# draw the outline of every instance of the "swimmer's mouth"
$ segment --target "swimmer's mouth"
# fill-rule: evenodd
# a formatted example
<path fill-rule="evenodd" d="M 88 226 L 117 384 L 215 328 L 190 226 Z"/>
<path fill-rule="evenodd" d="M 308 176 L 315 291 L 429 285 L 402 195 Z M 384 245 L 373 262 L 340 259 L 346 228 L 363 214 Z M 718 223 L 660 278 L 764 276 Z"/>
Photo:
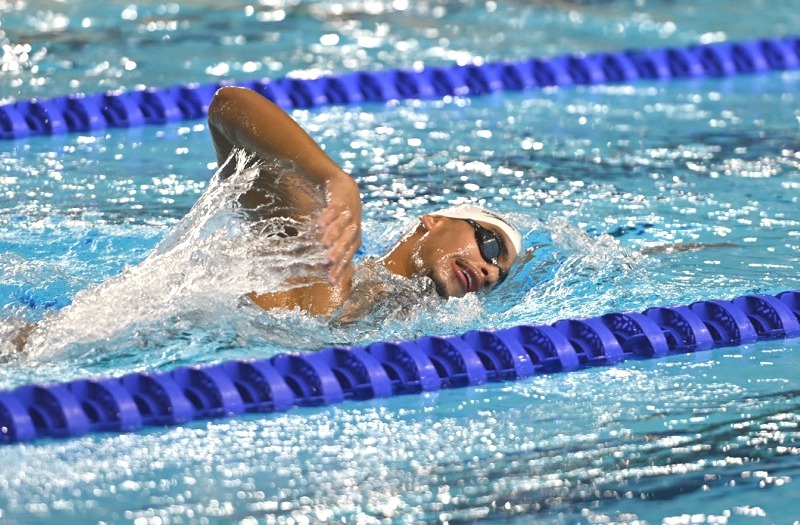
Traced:
<path fill-rule="evenodd" d="M 465 293 L 476 292 L 480 289 L 480 283 L 478 275 L 470 268 L 460 261 L 455 261 L 456 270 L 456 274 L 464 289 Z"/>

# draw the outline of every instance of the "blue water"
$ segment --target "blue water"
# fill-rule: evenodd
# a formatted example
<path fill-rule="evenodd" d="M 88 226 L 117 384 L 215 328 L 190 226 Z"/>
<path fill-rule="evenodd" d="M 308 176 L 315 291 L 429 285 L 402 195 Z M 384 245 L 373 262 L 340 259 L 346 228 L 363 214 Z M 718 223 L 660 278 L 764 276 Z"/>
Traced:
<path fill-rule="evenodd" d="M 0 92 L 0 99 L 57 96 L 69 92 L 91 92 L 144 85 L 159 86 L 233 78 L 239 79 L 406 67 L 524 58 L 568 53 L 668 46 L 790 35 L 797 31 L 798 15 L 794 4 L 761 0 L 743 0 L 723 5 L 662 0 L 572 0 L 545 2 L 483 2 L 471 0 L 436 2 L 383 1 L 357 2 L 282 0 L 248 3 L 215 1 L 102 3 L 89 0 L 68 1 L 40 0 L 33 2 L 0 4 L 0 42 L 3 51 L 2 76 L 10 89 Z"/>
<path fill-rule="evenodd" d="M 328 108 L 292 114 L 358 180 L 364 196 L 366 249 L 378 254 L 420 214 L 459 199 L 481 199 L 516 218 L 534 255 L 492 296 L 423 304 L 407 318 L 337 330 L 298 316 L 245 315 L 235 310 L 220 324 L 172 315 L 188 311 L 185 303 L 147 321 L 125 317 L 129 304 L 114 312 L 112 335 L 69 346 L 44 358 L 10 357 L 0 369 L 0 389 L 33 382 L 119 374 L 352 343 L 534 323 L 753 293 L 800 289 L 800 152 L 797 72 L 761 76 L 510 93 L 481 98 Z M 797 341 L 771 342 L 477 387 L 122 434 L 0 447 L 0 521 L 11 523 L 288 523 L 345 522 L 692 523 L 791 523 L 800 518 L 797 495 L 800 412 Z M 723 9 L 672 2 L 610 2 L 541 5 L 464 3 L 371 3 L 364 5 L 296 2 L 256 8 L 140 3 L 139 8 L 39 2 L 25 9 L 0 5 L 4 99 L 194 81 L 412 65 L 666 45 L 789 34 L 798 24 L 796 10 L 749 0 Z M 85 136 L 40 137 L 0 144 L 0 263 L 3 318 L 46 319 L 98 285 L 141 262 L 196 201 L 214 170 L 205 123 L 198 121 Z M 732 246 L 645 256 L 639 250 L 691 242 L 728 243 Z M 323 45 L 323 35 L 340 34 L 337 45 Z M 74 327 L 92 333 L 95 323 Z"/>

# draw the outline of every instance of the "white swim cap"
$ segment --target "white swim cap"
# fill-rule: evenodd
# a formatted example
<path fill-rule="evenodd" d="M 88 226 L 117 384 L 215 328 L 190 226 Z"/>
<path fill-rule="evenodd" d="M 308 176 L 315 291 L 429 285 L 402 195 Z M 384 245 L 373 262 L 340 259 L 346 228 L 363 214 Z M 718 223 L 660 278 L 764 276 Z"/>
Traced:
<path fill-rule="evenodd" d="M 518 230 L 511 225 L 509 221 L 497 213 L 480 206 L 466 204 L 468 205 L 459 205 L 430 213 L 433 215 L 457 219 L 470 219 L 490 224 L 499 228 L 510 240 L 516 251 L 517 256 L 522 252 L 522 238 Z"/>

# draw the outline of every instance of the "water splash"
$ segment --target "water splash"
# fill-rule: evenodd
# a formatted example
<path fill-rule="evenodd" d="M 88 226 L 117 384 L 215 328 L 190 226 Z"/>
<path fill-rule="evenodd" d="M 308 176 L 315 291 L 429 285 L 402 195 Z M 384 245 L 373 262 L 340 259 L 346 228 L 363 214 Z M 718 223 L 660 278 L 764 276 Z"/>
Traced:
<path fill-rule="evenodd" d="M 82 352 L 105 351 L 115 348 L 141 348 L 163 346 L 168 340 L 195 327 L 205 327 L 210 333 L 229 332 L 230 328 L 222 322 L 232 310 L 241 309 L 241 296 L 255 290 L 281 290 L 288 278 L 301 276 L 307 283 L 323 279 L 324 252 L 318 239 L 313 216 L 290 219 L 293 237 L 283 234 L 288 220 L 274 215 L 282 210 L 270 209 L 276 202 L 268 201 L 255 209 L 246 209 L 238 204 L 239 198 L 253 187 L 257 179 L 265 191 L 264 180 L 276 185 L 288 184 L 322 204 L 319 190 L 303 183 L 292 167 L 277 163 L 256 162 L 239 152 L 228 161 L 236 163 L 235 173 L 226 179 L 217 174 L 211 180 L 207 189 L 184 219 L 176 225 L 144 261 L 99 286 L 79 292 L 70 306 L 44 318 L 30 338 L 26 349 L 29 356 L 41 359 L 62 353 L 69 348 Z M 272 171 L 272 177 L 258 177 L 266 171 Z"/>
<path fill-rule="evenodd" d="M 449 335 L 489 327 L 498 328 L 523 323 L 549 322 L 557 318 L 595 314 L 587 306 L 586 296 L 609 311 L 636 283 L 643 284 L 641 256 L 623 248 L 610 236 L 593 237 L 561 217 L 545 221 L 526 215 L 513 217 L 524 233 L 529 255 L 518 262 L 508 282 L 492 293 L 440 300 L 426 279 L 404 279 L 379 271 L 382 265 L 359 260 L 355 284 L 373 281 L 386 283 L 384 300 L 373 303 L 355 323 L 310 316 L 298 310 L 263 311 L 242 297 L 250 292 L 284 290 L 289 279 L 317 282 L 324 279 L 324 252 L 319 242 L 313 214 L 288 221 L 270 195 L 282 185 L 297 188 L 320 210 L 324 200 L 319 189 L 308 185 L 292 165 L 260 162 L 241 153 L 229 160 L 237 165 L 228 179 L 216 174 L 189 213 L 165 235 L 148 257 L 103 284 L 75 293 L 70 306 L 46 315 L 28 341 L 25 359 L 43 362 L 56 358 L 78 369 L 96 369 L 105 374 L 147 368 L 161 369 L 245 357 L 265 357 L 293 350 L 307 350 L 337 345 L 366 345 L 377 340 L 406 339 L 435 334 Z M 409 225 L 397 223 L 366 234 L 384 240 L 399 236 Z M 240 198 L 255 187 L 261 194 L 263 204 L 253 209 L 240 206 Z M 12 337 L 0 333 L 0 346 L 9 346 Z M 258 177 L 266 171 L 274 176 Z"/>
<path fill-rule="evenodd" d="M 528 277 L 517 292 L 519 296 L 506 311 L 505 316 L 514 319 L 514 323 L 547 324 L 559 319 L 587 317 L 631 308 L 632 297 L 648 293 L 651 273 L 650 269 L 657 261 L 623 246 L 612 236 L 605 234 L 593 236 L 561 216 L 541 222 L 535 235 L 529 234 L 526 243 L 533 254 L 520 271 Z M 539 244 L 532 244 L 531 236 L 538 240 Z"/>

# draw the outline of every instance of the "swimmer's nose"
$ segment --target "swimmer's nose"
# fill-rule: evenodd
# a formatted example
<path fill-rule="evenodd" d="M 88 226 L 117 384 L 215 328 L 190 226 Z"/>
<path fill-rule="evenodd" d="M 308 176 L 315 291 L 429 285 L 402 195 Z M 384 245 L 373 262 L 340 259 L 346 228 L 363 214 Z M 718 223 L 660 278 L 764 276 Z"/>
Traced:
<path fill-rule="evenodd" d="M 508 270 L 503 269 L 499 264 L 496 264 L 483 260 L 480 266 L 480 270 L 483 280 L 483 288 L 493 288 L 503 283 L 508 276 Z"/>
<path fill-rule="evenodd" d="M 500 279 L 500 269 L 489 263 L 483 263 L 480 269 L 482 281 L 482 286 L 484 289 L 488 289 L 492 288 L 498 284 Z"/>

